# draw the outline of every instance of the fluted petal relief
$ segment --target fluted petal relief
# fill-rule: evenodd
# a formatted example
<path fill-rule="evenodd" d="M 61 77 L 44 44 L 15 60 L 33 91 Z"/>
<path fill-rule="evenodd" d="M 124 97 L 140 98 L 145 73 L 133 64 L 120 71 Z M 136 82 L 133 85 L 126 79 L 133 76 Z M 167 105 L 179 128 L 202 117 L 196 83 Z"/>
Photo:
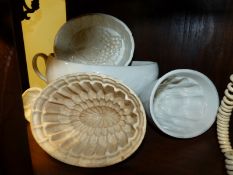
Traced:
<path fill-rule="evenodd" d="M 124 131 L 124 132 L 128 137 L 129 138 L 133 137 L 134 133 L 135 135 L 135 129 L 131 126 L 133 125 L 125 124 L 126 125 L 122 126 L 122 131 Z"/>
<path fill-rule="evenodd" d="M 72 137 L 65 139 L 64 140 L 60 145 L 60 147 L 61 149 L 69 152 L 74 146 L 74 145 L 78 143 L 78 139 L 77 141 L 78 136 L 79 135 L 75 134 L 76 137 Z"/>
<path fill-rule="evenodd" d="M 48 113 L 63 114 L 65 115 L 71 113 L 71 109 L 70 109 L 66 106 L 61 104 L 51 103 L 48 102 L 48 104 L 47 102 L 43 109 L 43 111 Z"/>
<path fill-rule="evenodd" d="M 98 137 L 94 135 L 90 135 L 92 136 L 89 136 L 89 140 L 88 141 L 86 150 L 84 152 L 85 155 L 89 157 L 90 156 L 94 156 L 95 152 L 95 151 L 97 148 Z"/>
<path fill-rule="evenodd" d="M 137 121 L 137 116 L 133 113 L 130 114 L 132 115 L 126 115 L 123 120 L 127 123 L 130 124 L 134 125 Z"/>
<path fill-rule="evenodd" d="M 118 132 L 116 132 L 116 135 L 115 133 L 117 139 L 118 139 L 119 146 L 123 148 L 123 147 L 127 145 L 128 139 L 126 134 L 122 131 Z"/>
<path fill-rule="evenodd" d="M 57 123 L 55 124 L 64 123 L 69 123 L 71 121 L 70 118 L 69 118 L 65 115 L 55 113 L 51 113 L 45 112 L 44 115 L 43 119 L 42 117 L 42 122 L 47 123 Z"/>
<path fill-rule="evenodd" d="M 70 134 L 71 130 L 69 129 L 65 130 L 64 130 L 60 132 L 58 132 L 50 136 L 50 138 L 49 138 L 51 143 L 55 143 L 57 145 L 58 144 L 62 144 L 60 143 L 64 142 L 64 140 L 68 138 Z"/>
<path fill-rule="evenodd" d="M 87 167 L 101 167 L 111 165 L 119 162 L 128 157 L 138 148 L 144 137 L 146 126 L 146 119 L 143 107 L 137 96 L 123 84 L 109 77 L 95 74 L 86 74 L 74 74 L 68 75 L 57 80 L 48 85 L 41 93 L 35 102 L 32 112 L 33 112 L 31 126 L 32 132 L 36 140 L 43 149 L 56 159 L 72 165 Z"/>
<path fill-rule="evenodd" d="M 97 145 L 96 154 L 97 156 L 101 156 L 105 154 L 107 149 L 107 137 L 102 135 L 98 137 L 98 141 Z"/>
<path fill-rule="evenodd" d="M 54 134 L 68 129 L 72 129 L 72 125 L 68 124 L 57 124 L 51 123 L 53 124 L 45 124 L 44 129 L 44 133 L 49 136 L 49 135 L 53 135 Z"/>
<path fill-rule="evenodd" d="M 115 153 L 117 151 L 118 147 L 118 142 L 116 136 L 113 134 L 108 134 L 107 138 L 108 142 L 108 152 L 111 153 Z"/>

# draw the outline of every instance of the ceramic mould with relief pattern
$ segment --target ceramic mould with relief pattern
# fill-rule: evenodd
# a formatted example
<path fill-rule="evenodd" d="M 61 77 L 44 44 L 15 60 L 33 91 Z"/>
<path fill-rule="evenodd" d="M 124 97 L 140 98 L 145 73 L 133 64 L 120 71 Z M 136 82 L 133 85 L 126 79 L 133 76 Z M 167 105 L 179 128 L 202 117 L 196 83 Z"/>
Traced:
<path fill-rule="evenodd" d="M 99 13 L 90 13 L 70 20 L 65 23 L 59 30 L 55 36 L 54 47 L 55 56 L 59 59 L 83 64 L 102 65 L 116 65 L 127 66 L 131 61 L 133 56 L 134 50 L 134 40 L 132 34 L 130 30 L 124 22 L 113 16 L 105 14 Z"/>
<path fill-rule="evenodd" d="M 138 97 L 125 85 L 107 76 L 92 74 L 80 73 L 82 74 L 73 74 L 67 75 L 49 84 L 40 94 L 34 104 L 32 111 L 31 129 L 34 137 L 38 144 L 51 156 L 65 163 L 83 167 L 103 167 L 115 164 L 124 160 L 136 151 L 140 145 L 144 137 L 146 129 L 146 117 L 144 109 Z"/>

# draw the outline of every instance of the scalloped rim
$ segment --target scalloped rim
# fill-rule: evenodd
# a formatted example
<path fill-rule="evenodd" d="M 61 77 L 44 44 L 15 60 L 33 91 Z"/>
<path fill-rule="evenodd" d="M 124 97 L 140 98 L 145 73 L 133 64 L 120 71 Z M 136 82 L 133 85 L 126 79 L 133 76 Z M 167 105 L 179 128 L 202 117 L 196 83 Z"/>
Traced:
<path fill-rule="evenodd" d="M 141 129 L 140 127 L 141 134 L 140 138 L 137 144 L 135 144 L 133 149 L 127 150 L 126 154 L 124 156 L 120 155 L 115 157 L 109 161 L 105 162 L 105 164 L 100 163 L 92 164 L 94 163 L 87 164 L 83 164 L 76 161 L 75 163 L 71 161 L 64 160 L 64 157 L 60 155 L 59 156 L 55 153 L 52 151 L 47 150 L 47 147 L 40 143 L 36 135 L 33 130 L 34 129 L 33 124 L 33 120 L 31 123 L 31 128 L 33 136 L 37 142 L 48 154 L 56 159 L 68 164 L 83 167 L 103 167 L 112 165 L 120 162 L 126 159 L 127 158 L 136 151 L 141 144 L 145 135 L 146 131 L 146 124 L 147 124 L 145 111 L 143 106 L 140 100 L 133 90 L 132 90 L 121 82 L 112 78 L 112 77 L 106 75 L 102 75 L 93 73 L 74 73 L 76 74 L 72 74 L 66 75 L 50 83 L 41 93 L 52 86 L 57 83 L 61 81 L 66 79 L 67 77 L 71 77 L 76 76 L 74 77 L 83 76 L 96 77 L 101 78 L 102 82 L 103 80 L 112 81 L 115 85 L 119 85 L 123 87 L 125 92 L 125 90 L 127 90 L 129 94 L 133 96 L 140 107 L 140 113 L 141 113 L 140 117 L 143 117 L 143 125 Z M 35 101 L 33 108 L 34 109 L 35 109 L 36 103 Z M 36 101 L 38 101 L 38 97 Z"/>
<path fill-rule="evenodd" d="M 123 66 L 125 66 L 129 65 L 132 60 L 134 52 L 135 46 L 135 44 L 133 36 L 131 30 L 129 28 L 124 22 L 117 18 L 111 15 L 102 13 L 86 13 L 88 14 L 84 14 L 77 17 L 73 19 L 71 19 L 62 25 L 55 36 L 54 42 L 54 46 L 53 48 L 56 55 L 57 55 L 56 53 L 57 47 L 56 49 L 56 44 L 57 42 L 61 31 L 63 31 L 66 26 L 69 25 L 69 22 L 75 21 L 80 18 L 88 16 L 95 15 L 107 17 L 117 22 L 122 25 L 128 34 L 130 39 L 131 47 L 132 47 L 130 51 L 129 57 L 128 59 Z"/>

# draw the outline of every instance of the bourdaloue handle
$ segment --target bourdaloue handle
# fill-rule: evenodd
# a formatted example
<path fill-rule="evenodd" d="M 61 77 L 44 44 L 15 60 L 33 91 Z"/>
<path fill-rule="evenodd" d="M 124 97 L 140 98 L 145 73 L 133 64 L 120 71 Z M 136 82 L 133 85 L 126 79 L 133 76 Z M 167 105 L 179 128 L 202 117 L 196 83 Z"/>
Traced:
<path fill-rule="evenodd" d="M 38 68 L 37 61 L 39 57 L 43 58 L 45 63 L 46 64 L 48 57 L 46 54 L 42 53 L 38 53 L 33 57 L 32 61 L 32 64 L 34 72 L 38 75 L 40 79 L 41 79 L 47 83 L 47 79 L 46 76 L 41 73 Z"/>

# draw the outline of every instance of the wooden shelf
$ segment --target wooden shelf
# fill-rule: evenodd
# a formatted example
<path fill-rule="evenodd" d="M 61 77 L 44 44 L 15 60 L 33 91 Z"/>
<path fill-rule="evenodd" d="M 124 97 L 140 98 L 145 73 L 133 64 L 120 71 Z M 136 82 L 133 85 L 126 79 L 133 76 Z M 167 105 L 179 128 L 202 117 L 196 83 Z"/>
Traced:
<path fill-rule="evenodd" d="M 178 139 L 172 138 L 162 133 L 149 123 L 148 125 L 146 135 L 142 144 L 136 152 L 124 161 L 108 167 L 100 168 L 82 168 L 68 165 L 57 160 L 48 155 L 45 151 L 41 149 L 34 139 L 31 133 L 30 126 L 28 124 L 28 132 L 30 149 L 33 168 L 35 174 L 46 175 L 56 174 L 57 175 L 79 175 L 98 174 L 103 175 L 114 174 L 118 175 L 127 174 L 161 174 L 168 175 L 172 174 L 187 175 L 204 175 L 208 174 L 215 175 L 225 175 L 224 159 L 217 142 L 216 130 L 215 125 L 212 128 L 202 135 L 192 139 Z"/>

